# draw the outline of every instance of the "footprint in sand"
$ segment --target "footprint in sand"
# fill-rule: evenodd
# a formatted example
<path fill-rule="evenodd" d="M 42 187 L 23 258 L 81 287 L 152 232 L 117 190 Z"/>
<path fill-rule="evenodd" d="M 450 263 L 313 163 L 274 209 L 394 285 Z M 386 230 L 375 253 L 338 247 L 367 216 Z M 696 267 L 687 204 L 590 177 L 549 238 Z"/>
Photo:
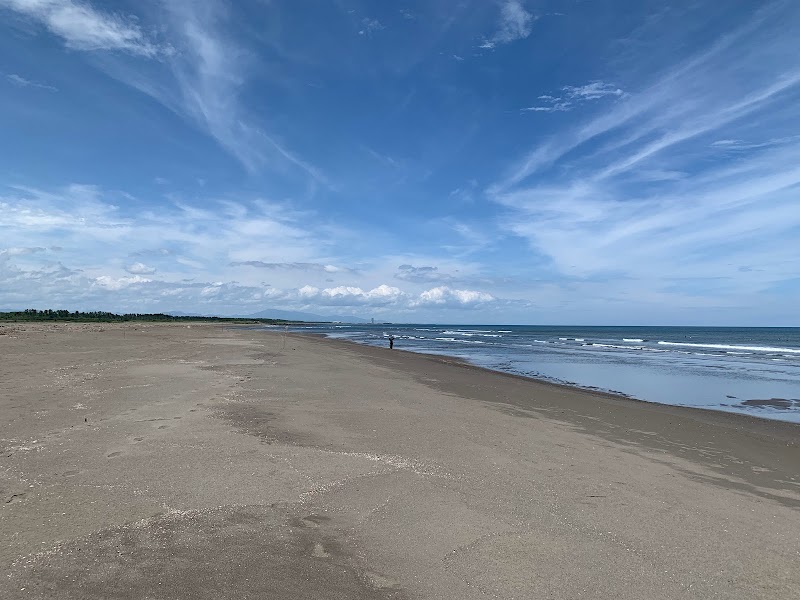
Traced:
<path fill-rule="evenodd" d="M 79 474 L 79 471 L 77 470 L 69 470 L 63 473 L 63 475 L 66 477 L 73 477 Z"/>
<path fill-rule="evenodd" d="M 140 437 L 136 437 L 132 439 L 136 442 L 140 442 L 144 440 L 146 438 Z"/>
<path fill-rule="evenodd" d="M 6 498 L 5 503 L 6 504 L 10 504 L 21 501 L 25 496 L 26 495 L 23 491 L 19 493 L 12 494 Z"/>
<path fill-rule="evenodd" d="M 162 425 L 158 427 L 159 430 L 163 430 L 168 428 L 170 427 L 166 425 Z"/>
<path fill-rule="evenodd" d="M 400 586 L 398 581 L 384 576 L 374 572 L 368 571 L 364 574 L 364 576 L 368 583 L 375 589 L 396 589 Z"/>
<path fill-rule="evenodd" d="M 179 420 L 183 418 L 180 416 L 176 416 L 172 418 L 175 420 Z"/>
<path fill-rule="evenodd" d="M 122 454 L 123 453 L 119 451 L 115 451 L 107 455 L 107 458 L 113 458 L 118 456 Z"/>
<path fill-rule="evenodd" d="M 331 520 L 327 517 L 312 514 L 307 516 L 296 519 L 292 524 L 296 526 L 307 528 L 311 528 L 315 529 L 320 527 L 320 523 Z"/>
<path fill-rule="evenodd" d="M 317 542 L 314 546 L 312 553 L 312 556 L 318 558 L 327 558 L 331 555 L 326 551 L 324 547 L 321 543 Z"/>

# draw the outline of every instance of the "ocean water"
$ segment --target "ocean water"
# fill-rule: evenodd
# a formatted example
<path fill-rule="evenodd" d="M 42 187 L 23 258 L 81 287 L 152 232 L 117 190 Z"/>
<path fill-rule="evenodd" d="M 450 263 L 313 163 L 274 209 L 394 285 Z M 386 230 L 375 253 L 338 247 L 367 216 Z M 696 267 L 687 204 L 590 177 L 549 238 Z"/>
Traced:
<path fill-rule="evenodd" d="M 453 356 L 485 368 L 586 388 L 614 392 L 634 398 L 660 403 L 742 413 L 767 418 L 800 423 L 800 328 L 608 327 L 514 326 L 451 326 L 418 324 L 390 325 L 362 325 L 332 324 L 292 327 L 295 332 L 314 333 L 374 346 L 388 346 L 388 336 L 395 336 L 395 348 L 420 353 Z"/>

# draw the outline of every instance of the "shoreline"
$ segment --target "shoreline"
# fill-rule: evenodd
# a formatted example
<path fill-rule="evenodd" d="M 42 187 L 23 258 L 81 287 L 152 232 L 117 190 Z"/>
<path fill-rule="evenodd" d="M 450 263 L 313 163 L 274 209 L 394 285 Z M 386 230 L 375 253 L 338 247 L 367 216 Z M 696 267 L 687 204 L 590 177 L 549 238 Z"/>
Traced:
<path fill-rule="evenodd" d="M 484 369 L 457 360 L 297 334 L 270 331 L 215 325 L 71 325 L 23 326 L 1 337 L 0 398 L 0 596 L 12 600 L 57 598 L 88 600 L 115 597 L 309 598 L 482 600 L 487 596 L 638 600 L 642 598 L 789 598 L 800 594 L 800 576 L 795 568 L 800 527 L 800 449 L 794 424 L 648 403 Z"/>
<path fill-rule="evenodd" d="M 683 411 L 690 411 L 687 416 L 697 412 L 705 414 L 711 419 L 719 415 L 726 415 L 732 417 L 734 422 L 739 419 L 752 420 L 758 423 L 766 422 L 770 424 L 777 423 L 787 427 L 786 432 L 796 431 L 800 435 L 800 423 L 773 418 L 756 414 L 699 407 L 670 404 L 649 400 L 622 393 L 557 381 L 495 369 L 474 364 L 465 359 L 450 355 L 418 352 L 395 347 L 391 352 L 401 352 L 412 355 L 425 357 L 431 360 L 477 370 L 547 386 L 568 391 L 574 391 L 593 395 L 598 397 L 644 404 L 650 406 L 674 409 L 683 415 Z M 332 338 L 322 333 L 307 333 L 291 332 L 287 335 L 320 339 L 329 342 L 346 344 L 347 347 L 370 348 L 380 351 L 383 347 L 364 344 L 346 339 Z M 252 329 L 256 331 L 273 331 L 268 329 Z"/>
<path fill-rule="evenodd" d="M 372 361 L 402 370 L 422 382 L 446 393 L 495 405 L 502 411 L 504 404 L 513 408 L 508 412 L 524 416 L 544 417 L 563 421 L 605 438 L 611 443 L 636 444 L 656 451 L 672 453 L 681 457 L 695 453 L 702 455 L 708 449 L 706 442 L 713 444 L 714 461 L 704 461 L 706 466 L 725 476 L 735 475 L 748 483 L 744 486 L 754 491 L 761 487 L 780 488 L 788 475 L 797 475 L 800 488 L 800 424 L 708 409 L 661 404 L 601 391 L 589 390 L 515 374 L 487 369 L 456 358 L 376 347 L 314 335 L 315 342 L 352 351 Z M 460 384 L 458 378 L 427 376 L 438 368 L 455 369 L 480 377 L 481 383 Z M 764 463 L 756 473 L 738 457 L 743 452 L 755 452 Z M 758 448 L 763 442 L 774 446 L 767 457 Z M 800 510 L 800 500 L 791 500 L 787 505 Z M 507 394 L 498 397 L 495 389 L 503 389 Z M 301 337 L 311 337 L 306 334 L 289 334 Z M 772 494 L 765 493 L 764 498 L 772 498 Z"/>

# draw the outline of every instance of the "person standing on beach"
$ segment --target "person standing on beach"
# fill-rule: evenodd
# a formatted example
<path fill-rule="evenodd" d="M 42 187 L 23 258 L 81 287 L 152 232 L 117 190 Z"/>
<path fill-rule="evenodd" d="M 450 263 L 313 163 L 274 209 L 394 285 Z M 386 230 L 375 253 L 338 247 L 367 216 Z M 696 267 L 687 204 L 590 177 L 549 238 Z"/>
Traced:
<path fill-rule="evenodd" d="M 394 339 L 395 339 L 393 335 L 390 335 L 388 339 L 389 339 L 389 348 L 392 349 L 393 349 Z"/>

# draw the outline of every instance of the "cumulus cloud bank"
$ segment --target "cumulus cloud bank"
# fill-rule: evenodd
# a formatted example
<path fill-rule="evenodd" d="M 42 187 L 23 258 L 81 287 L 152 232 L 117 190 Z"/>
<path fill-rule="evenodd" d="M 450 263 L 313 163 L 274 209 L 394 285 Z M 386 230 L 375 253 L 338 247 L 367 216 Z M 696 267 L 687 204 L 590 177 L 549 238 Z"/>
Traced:
<path fill-rule="evenodd" d="M 491 302 L 496 299 L 490 294 L 478 291 L 453 289 L 445 286 L 441 286 L 422 292 L 418 299 L 413 302 L 415 306 L 459 307 L 474 306 Z"/>

